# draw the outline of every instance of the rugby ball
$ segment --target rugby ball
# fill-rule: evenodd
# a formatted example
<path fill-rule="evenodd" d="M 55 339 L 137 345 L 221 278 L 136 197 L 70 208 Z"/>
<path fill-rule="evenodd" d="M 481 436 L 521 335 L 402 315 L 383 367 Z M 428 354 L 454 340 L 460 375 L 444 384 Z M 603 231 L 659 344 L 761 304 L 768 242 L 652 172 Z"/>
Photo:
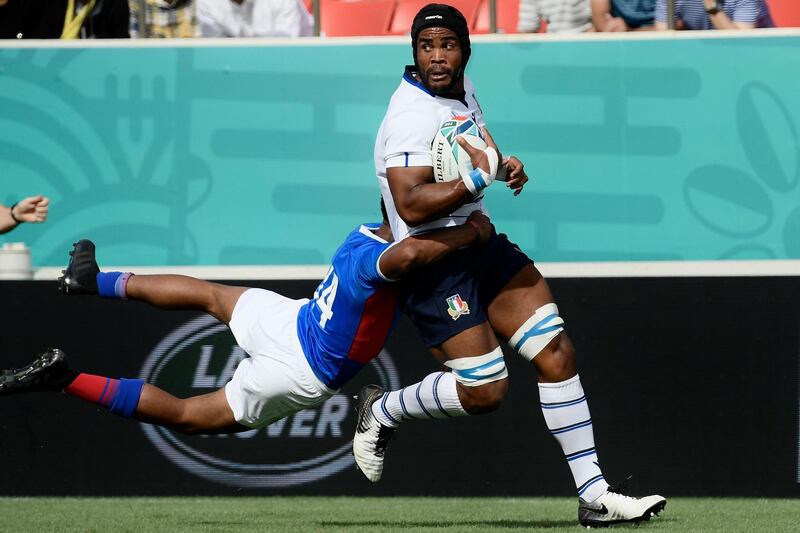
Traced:
<path fill-rule="evenodd" d="M 471 145 L 482 150 L 486 148 L 487 144 L 480 129 L 470 117 L 455 116 L 444 122 L 434 137 L 431 150 L 433 163 L 433 174 L 436 182 L 444 182 L 459 179 L 473 170 L 469 155 L 456 141 L 457 136 L 462 136 Z"/>

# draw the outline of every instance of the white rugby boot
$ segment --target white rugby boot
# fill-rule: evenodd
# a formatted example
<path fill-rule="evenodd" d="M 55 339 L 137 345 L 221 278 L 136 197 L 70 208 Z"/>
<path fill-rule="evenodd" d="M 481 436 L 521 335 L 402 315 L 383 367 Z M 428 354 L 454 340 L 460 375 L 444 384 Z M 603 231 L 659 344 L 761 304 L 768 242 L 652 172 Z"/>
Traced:
<path fill-rule="evenodd" d="M 362 388 L 358 395 L 357 420 L 357 427 L 353 442 L 353 450 L 357 466 L 365 476 L 372 482 L 378 482 L 382 475 L 385 452 L 389 442 L 397 428 L 382 425 L 374 416 L 371 409 L 373 403 L 383 396 L 384 389 L 376 385 L 367 385 Z"/>
<path fill-rule="evenodd" d="M 659 495 L 652 495 L 639 498 L 627 496 L 621 493 L 616 489 L 611 487 L 593 502 L 586 502 L 582 499 L 579 499 L 578 515 L 580 524 L 588 528 L 595 527 L 607 527 L 615 524 L 626 523 L 635 523 L 646 521 L 655 516 L 665 508 L 667 502 L 665 498 Z"/>

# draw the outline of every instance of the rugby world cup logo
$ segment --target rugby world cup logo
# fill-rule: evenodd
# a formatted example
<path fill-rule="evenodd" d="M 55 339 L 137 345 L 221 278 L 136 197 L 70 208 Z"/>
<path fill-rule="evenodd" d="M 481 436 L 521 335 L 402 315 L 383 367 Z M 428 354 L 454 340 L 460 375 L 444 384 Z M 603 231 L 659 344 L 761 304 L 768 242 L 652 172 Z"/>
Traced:
<path fill-rule="evenodd" d="M 163 427 L 142 423 L 141 427 L 150 441 L 167 459 L 180 468 L 196 476 L 225 485 L 254 489 L 289 487 L 313 482 L 353 467 L 352 438 L 356 423 L 353 395 L 363 383 L 373 382 L 390 389 L 400 388 L 400 380 L 391 357 L 384 349 L 359 375 L 357 381 L 348 385 L 317 408 L 301 411 L 266 427 L 229 435 L 187 436 Z M 176 328 L 154 348 L 141 370 L 140 377 L 147 382 L 160 387 L 179 397 L 187 397 L 212 392 L 224 386 L 230 379 L 240 361 L 247 356 L 236 343 L 228 328 L 211 317 L 203 316 Z"/>

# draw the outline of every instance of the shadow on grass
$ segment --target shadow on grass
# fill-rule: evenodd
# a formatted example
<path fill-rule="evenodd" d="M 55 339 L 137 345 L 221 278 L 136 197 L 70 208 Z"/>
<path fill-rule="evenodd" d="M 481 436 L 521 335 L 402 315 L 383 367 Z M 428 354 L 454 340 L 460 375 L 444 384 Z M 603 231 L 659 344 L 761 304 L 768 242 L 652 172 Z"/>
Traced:
<path fill-rule="evenodd" d="M 541 529 L 560 528 L 577 525 L 576 520 L 484 520 L 462 521 L 413 521 L 377 520 L 366 521 L 348 520 L 346 521 L 323 521 L 316 523 L 320 527 L 352 527 L 399 528 L 434 528 L 473 527 L 488 527 L 504 529 L 528 529 L 537 528 Z"/>

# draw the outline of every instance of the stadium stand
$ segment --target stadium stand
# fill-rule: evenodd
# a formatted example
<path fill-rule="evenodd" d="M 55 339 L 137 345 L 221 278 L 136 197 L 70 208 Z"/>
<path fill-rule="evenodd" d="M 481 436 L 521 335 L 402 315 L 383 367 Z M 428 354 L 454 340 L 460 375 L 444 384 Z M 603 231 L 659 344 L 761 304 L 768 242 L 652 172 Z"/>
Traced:
<path fill-rule="evenodd" d="M 396 8 L 389 29 L 388 33 L 392 35 L 405 35 L 410 33 L 411 24 L 415 16 L 420 9 L 431 2 L 431 0 L 398 0 Z M 465 17 L 470 28 L 474 27 L 479 6 L 480 0 L 449 0 L 447 3 L 457 8 Z"/>
<path fill-rule="evenodd" d="M 496 24 L 498 33 L 517 33 L 517 29 L 519 17 L 519 0 L 496 0 Z M 490 32 L 490 0 L 482 0 L 478 10 L 474 26 L 471 31 L 476 34 L 484 34 Z M 543 23 L 542 27 L 546 27 Z"/>
<path fill-rule="evenodd" d="M 362 36 L 385 35 L 389 27 L 395 7 L 395 0 L 359 0 L 355 1 L 327 0 L 321 4 L 321 33 L 326 36 Z"/>
<path fill-rule="evenodd" d="M 800 27 L 800 1 L 796 0 L 768 0 L 769 9 L 776 27 Z"/>

